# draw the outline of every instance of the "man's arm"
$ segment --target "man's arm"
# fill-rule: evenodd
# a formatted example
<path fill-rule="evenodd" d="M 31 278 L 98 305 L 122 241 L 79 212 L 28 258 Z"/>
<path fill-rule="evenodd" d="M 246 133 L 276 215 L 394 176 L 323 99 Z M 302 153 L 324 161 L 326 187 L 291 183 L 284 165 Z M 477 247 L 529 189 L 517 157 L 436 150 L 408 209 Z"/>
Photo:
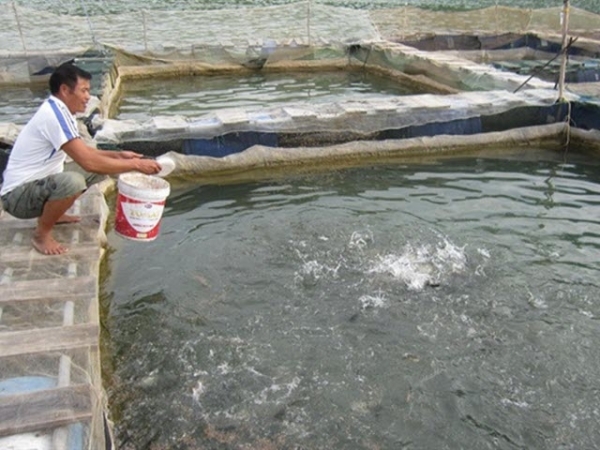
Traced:
<path fill-rule="evenodd" d="M 128 151 L 124 150 L 120 151 L 102 150 L 99 149 L 95 150 L 101 153 L 101 154 L 110 158 L 119 159 L 127 159 L 142 158 L 145 156 L 143 155 L 132 151 Z"/>
<path fill-rule="evenodd" d="M 68 156 L 69 156 L 85 170 L 89 172 L 112 175 L 130 171 L 138 171 L 147 174 L 155 174 L 159 172 L 161 168 L 159 164 L 153 159 L 142 159 L 141 156 L 132 152 L 113 152 L 103 151 L 86 145 L 81 138 L 76 138 L 65 143 L 62 148 Z M 123 153 L 124 155 L 115 156 L 119 153 Z"/>

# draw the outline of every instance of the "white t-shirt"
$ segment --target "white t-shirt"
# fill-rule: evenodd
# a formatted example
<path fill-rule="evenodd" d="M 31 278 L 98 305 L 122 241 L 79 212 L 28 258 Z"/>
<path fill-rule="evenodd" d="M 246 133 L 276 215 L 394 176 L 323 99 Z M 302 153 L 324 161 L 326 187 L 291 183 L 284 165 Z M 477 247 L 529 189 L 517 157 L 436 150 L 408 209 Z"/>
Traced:
<path fill-rule="evenodd" d="M 66 154 L 60 149 L 64 144 L 73 139 L 80 137 L 75 118 L 62 101 L 54 96 L 50 96 L 43 103 L 31 119 L 20 132 L 10 153 L 8 163 L 3 175 L 4 180 L 0 195 L 4 195 L 23 183 L 43 178 L 49 175 L 59 173 L 63 171 Z"/>

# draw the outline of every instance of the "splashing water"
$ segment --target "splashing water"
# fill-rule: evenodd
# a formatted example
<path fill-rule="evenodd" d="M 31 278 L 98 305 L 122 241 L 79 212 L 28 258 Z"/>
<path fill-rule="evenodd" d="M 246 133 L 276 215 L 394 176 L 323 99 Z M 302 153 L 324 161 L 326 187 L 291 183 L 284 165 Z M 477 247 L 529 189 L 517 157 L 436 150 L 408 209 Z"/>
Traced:
<path fill-rule="evenodd" d="M 354 249 L 363 250 L 367 248 L 371 244 L 374 242 L 373 233 L 370 231 L 354 231 L 350 238 L 349 244 L 349 248 Z"/>
<path fill-rule="evenodd" d="M 457 246 L 446 237 L 440 237 L 438 242 L 433 244 L 427 243 L 418 244 L 406 243 L 400 254 L 384 252 L 384 255 L 369 256 L 369 252 L 376 250 L 375 241 L 372 231 L 357 230 L 352 232 L 346 248 L 342 249 L 336 254 L 332 251 L 322 252 L 312 249 L 305 240 L 297 244 L 302 250 L 296 248 L 296 254 L 302 263 L 300 268 L 295 274 L 295 281 L 306 286 L 313 286 L 321 281 L 339 278 L 341 271 L 353 272 L 370 279 L 379 274 L 386 274 L 402 282 L 411 290 L 419 291 L 428 286 L 437 286 L 452 274 L 464 273 L 467 268 L 467 258 L 464 247 Z M 361 304 L 372 302 L 371 306 L 383 304 L 381 297 L 378 301 L 360 299 Z M 321 236 L 319 240 L 329 242 L 329 238 Z M 367 297 L 374 299 L 379 294 Z"/>
<path fill-rule="evenodd" d="M 359 298 L 359 301 L 361 305 L 361 309 L 365 310 L 368 309 L 381 308 L 387 305 L 388 301 L 380 290 L 377 294 L 373 295 L 364 295 Z"/>
<path fill-rule="evenodd" d="M 428 285 L 439 285 L 446 275 L 452 273 L 460 273 L 466 270 L 467 261 L 464 249 L 453 244 L 445 237 L 442 242 L 434 246 L 427 244 L 415 246 L 408 243 L 399 255 L 395 254 L 387 254 L 379 257 L 371 265 L 368 272 L 375 274 L 388 274 L 405 283 L 408 288 L 416 291 L 421 290 Z"/>

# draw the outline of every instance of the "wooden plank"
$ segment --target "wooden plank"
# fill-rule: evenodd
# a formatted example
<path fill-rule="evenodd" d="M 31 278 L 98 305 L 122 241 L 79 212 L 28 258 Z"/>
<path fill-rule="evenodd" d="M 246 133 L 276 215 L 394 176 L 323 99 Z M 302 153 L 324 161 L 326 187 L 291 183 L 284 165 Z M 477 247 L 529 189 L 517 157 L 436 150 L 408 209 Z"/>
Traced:
<path fill-rule="evenodd" d="M 7 233 L 11 231 L 11 230 L 15 232 L 20 231 L 28 241 L 37 224 L 37 219 L 16 219 L 4 213 L 0 220 L 0 227 Z M 81 221 L 73 224 L 59 224 L 55 230 L 59 230 L 66 227 L 67 231 L 75 228 L 97 230 L 100 226 L 100 215 L 96 212 L 92 212 L 87 214 L 79 215 L 81 217 Z"/>
<path fill-rule="evenodd" d="M 3 211 L 3 212 L 0 218 L 0 224 L 3 228 L 20 229 L 24 229 L 28 228 L 32 230 L 34 229 L 36 225 L 37 219 L 19 219 L 14 217 Z"/>
<path fill-rule="evenodd" d="M 78 325 L 44 328 L 23 331 L 7 332 L 0 332 L 0 357 L 12 356 L 26 354 L 41 353 L 45 353 L 85 347 L 94 347 L 98 345 L 99 339 L 99 328 L 98 324 L 78 324 Z"/>
<path fill-rule="evenodd" d="M 0 260 L 5 264 L 10 264 L 11 262 L 43 260 L 50 257 L 49 256 L 43 255 L 32 248 L 32 247 L 28 240 L 24 245 L 5 245 L 0 250 Z M 64 256 L 85 256 L 89 255 L 91 259 L 99 259 L 101 251 L 97 242 L 79 243 L 74 245 L 65 240 L 57 239 L 65 244 L 69 248 L 69 252 Z M 52 256 L 51 257 L 56 258 L 58 263 L 60 257 Z"/>
<path fill-rule="evenodd" d="M 78 303 L 92 303 L 96 302 L 96 293 L 91 291 L 84 291 L 84 292 L 69 294 L 64 294 L 46 295 L 42 298 L 20 298 L 11 300 L 0 298 L 0 307 L 11 305 L 25 304 L 28 302 L 33 303 L 46 304 L 71 301 Z"/>
<path fill-rule="evenodd" d="M 105 422 L 102 415 L 99 411 L 106 412 L 106 406 L 104 397 L 100 395 L 92 395 L 91 399 L 92 403 L 92 410 L 96 411 L 95 420 L 91 423 L 89 432 L 90 436 L 89 441 L 95 444 L 95 448 L 101 449 L 116 448 L 112 443 L 112 433 L 106 433 L 105 426 Z M 94 348 L 89 352 L 90 364 L 91 370 L 88 371 L 90 378 L 89 380 L 92 385 L 98 387 L 100 391 L 103 385 L 102 380 L 100 350 L 99 348 Z"/>
<path fill-rule="evenodd" d="M 35 280 L 19 281 L 0 285 L 0 305 L 4 302 L 13 302 L 17 300 L 32 300 L 74 295 L 80 295 L 90 293 L 96 294 L 98 287 L 97 277 L 92 275 L 73 278 L 63 278 Z"/>
<path fill-rule="evenodd" d="M 0 436 L 7 436 L 21 433 L 38 431 L 84 421 L 88 421 L 92 419 L 91 398 L 91 385 L 76 385 L 72 386 L 6 396 L 0 396 Z"/>

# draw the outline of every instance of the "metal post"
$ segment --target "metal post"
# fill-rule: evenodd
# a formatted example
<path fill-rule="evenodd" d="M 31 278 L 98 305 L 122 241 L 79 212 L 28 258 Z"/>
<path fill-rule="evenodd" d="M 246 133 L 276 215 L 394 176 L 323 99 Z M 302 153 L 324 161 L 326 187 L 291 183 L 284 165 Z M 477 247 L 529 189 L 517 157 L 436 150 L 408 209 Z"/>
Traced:
<path fill-rule="evenodd" d="M 561 102 L 564 100 L 564 89 L 568 51 L 567 44 L 567 39 L 569 20 L 569 6 L 570 0 L 563 0 L 563 9 L 561 13 L 562 37 L 562 42 L 561 47 L 562 57 L 561 61 L 559 78 L 558 82 L 559 86 L 559 94 L 558 101 Z"/>
<path fill-rule="evenodd" d="M 307 3 L 307 19 L 306 23 L 307 29 L 307 37 L 309 47 L 311 44 L 311 24 L 312 4 L 312 0 L 308 0 Z"/>
<path fill-rule="evenodd" d="M 498 14 L 499 16 L 498 7 L 498 0 L 495 1 L 495 6 L 494 23 L 495 29 L 494 31 L 496 36 L 499 34 L 498 29 Z"/>
<path fill-rule="evenodd" d="M 402 40 L 406 39 L 407 32 L 408 28 L 408 2 L 405 2 L 404 5 L 403 23 L 402 32 Z"/>
<path fill-rule="evenodd" d="M 147 30 L 146 11 L 142 9 L 142 21 L 143 29 L 144 45 L 145 51 L 148 52 L 148 43 Z"/>
<path fill-rule="evenodd" d="M 66 354 L 61 354 L 59 362 L 59 368 L 57 382 L 57 387 L 65 387 L 71 385 L 71 373 L 72 361 L 70 356 Z M 68 427 L 60 427 L 55 429 L 52 437 L 54 450 L 68 450 L 68 446 L 69 432 Z M 66 301 L 63 307 L 63 326 L 72 326 L 74 322 L 75 303 L 72 301 Z M 67 278 L 73 280 L 77 275 L 77 262 L 71 262 L 68 266 L 68 271 Z"/>

